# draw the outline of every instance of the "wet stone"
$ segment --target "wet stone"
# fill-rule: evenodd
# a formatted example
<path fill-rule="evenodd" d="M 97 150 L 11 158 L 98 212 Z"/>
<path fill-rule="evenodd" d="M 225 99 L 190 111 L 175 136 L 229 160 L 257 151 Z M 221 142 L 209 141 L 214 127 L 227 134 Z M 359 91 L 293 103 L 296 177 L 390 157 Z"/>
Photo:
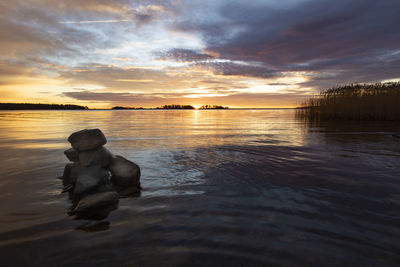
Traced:
<path fill-rule="evenodd" d="M 118 193 L 114 192 L 103 192 L 101 193 L 97 193 L 89 195 L 85 197 L 80 200 L 77 206 L 74 210 L 74 212 L 78 212 L 90 209 L 100 208 L 107 205 L 114 204 L 119 202 L 119 197 Z"/>
<path fill-rule="evenodd" d="M 76 163 L 70 163 L 66 164 L 62 178 L 63 184 L 65 186 L 72 184 L 73 185 L 75 184 L 80 171 L 81 167 L 79 163 L 75 162 Z"/>
<path fill-rule="evenodd" d="M 76 162 L 79 161 L 79 152 L 76 150 L 72 148 L 69 149 L 65 151 L 64 152 L 65 156 L 72 162 Z"/>
<path fill-rule="evenodd" d="M 85 194 L 89 193 L 94 191 L 101 186 L 106 184 L 109 179 L 109 172 L 99 166 L 92 166 L 86 167 L 81 169 L 79 174 L 77 178 L 73 194 L 74 198 L 78 198 Z"/>
<path fill-rule="evenodd" d="M 63 182 L 63 192 L 68 192 L 72 203 L 69 214 L 76 215 L 76 219 L 99 220 L 104 220 L 112 210 L 118 209 L 119 197 L 140 196 L 140 178 L 141 172 L 138 165 L 121 156 L 115 156 L 107 149 L 102 146 L 108 142 L 100 129 L 88 129 L 72 133 L 67 140 L 71 143 L 72 148 L 63 152 L 72 163 L 68 163 L 65 167 L 63 175 L 61 178 Z"/>
<path fill-rule="evenodd" d="M 118 192 L 121 197 L 139 196 L 140 196 L 141 188 L 140 186 L 133 186 L 135 187 L 123 188 L 118 188 Z"/>
<path fill-rule="evenodd" d="M 112 153 L 108 150 L 106 148 L 102 147 L 102 148 L 96 150 L 88 151 L 83 151 L 79 153 L 79 160 L 80 164 L 84 167 L 97 165 L 106 168 L 109 166 L 112 157 L 113 157 Z"/>
<path fill-rule="evenodd" d="M 117 208 L 119 201 L 119 197 L 118 193 L 114 192 L 105 192 L 101 193 L 96 193 L 83 197 L 79 202 L 75 208 L 71 211 L 70 215 L 75 215 L 81 218 L 99 220 L 103 219 L 108 216 L 109 213 Z"/>
<path fill-rule="evenodd" d="M 107 141 L 104 135 L 101 130 L 97 129 L 86 129 L 74 133 L 69 136 L 68 140 L 71 144 L 73 148 L 79 151 L 87 151 L 96 149 L 101 148 L 105 143 L 106 145 Z"/>
<path fill-rule="evenodd" d="M 116 156 L 111 159 L 110 170 L 112 175 L 111 178 L 111 182 L 115 185 L 119 187 L 125 187 L 123 188 L 133 187 L 140 188 L 140 175 L 141 175 L 139 166 L 133 162 L 130 161 L 121 156 Z"/>

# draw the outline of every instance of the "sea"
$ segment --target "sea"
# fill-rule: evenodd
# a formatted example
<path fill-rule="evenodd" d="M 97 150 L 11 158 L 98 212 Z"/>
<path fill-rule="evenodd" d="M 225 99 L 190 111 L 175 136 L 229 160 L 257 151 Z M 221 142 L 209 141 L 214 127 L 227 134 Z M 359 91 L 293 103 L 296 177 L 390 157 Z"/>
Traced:
<path fill-rule="evenodd" d="M 0 266 L 272 266 L 400 266 L 400 124 L 392 122 L 345 121 L 311 122 L 297 116 L 295 109 L 223 110 L 142 110 L 0 111 Z M 116 155 L 120 155 L 140 165 L 142 192 L 138 195 L 120 199 L 118 208 L 102 221 L 79 220 L 67 213 L 72 204 L 59 179 L 68 160 L 62 152 L 70 147 L 67 138 L 73 131 L 100 128 L 108 140 L 106 147 Z"/>

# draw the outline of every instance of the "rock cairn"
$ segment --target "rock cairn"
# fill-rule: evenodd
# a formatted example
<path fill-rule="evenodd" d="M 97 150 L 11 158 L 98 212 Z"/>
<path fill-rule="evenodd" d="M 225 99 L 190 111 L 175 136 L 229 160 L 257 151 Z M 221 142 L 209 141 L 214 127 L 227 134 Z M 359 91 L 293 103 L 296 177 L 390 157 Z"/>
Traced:
<path fill-rule="evenodd" d="M 100 129 L 86 129 L 72 134 L 67 138 L 73 147 L 63 152 L 70 161 L 65 167 L 63 175 L 61 178 L 64 186 L 63 192 L 69 192 L 71 198 L 74 204 L 71 208 L 70 214 L 83 218 L 104 219 L 113 210 L 118 207 L 119 197 L 132 195 L 140 192 L 140 169 L 138 165 L 128 160 L 121 156 L 116 156 L 103 146 L 108 142 Z"/>

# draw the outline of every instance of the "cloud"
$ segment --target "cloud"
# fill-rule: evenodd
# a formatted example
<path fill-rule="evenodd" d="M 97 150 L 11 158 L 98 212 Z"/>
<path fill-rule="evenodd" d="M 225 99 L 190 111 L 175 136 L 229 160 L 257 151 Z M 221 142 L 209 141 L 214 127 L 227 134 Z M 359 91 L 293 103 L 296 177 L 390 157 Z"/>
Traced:
<path fill-rule="evenodd" d="M 118 79 L 115 81 L 122 82 L 134 82 L 134 83 L 138 82 L 142 82 L 147 83 L 152 82 L 155 80 L 147 79 L 148 80 L 144 79 Z"/>
<path fill-rule="evenodd" d="M 62 21 L 58 23 L 63 24 L 81 24 L 98 23 L 114 23 L 127 22 L 131 22 L 134 20 L 125 19 L 121 19 L 119 20 L 92 20 L 74 21 Z"/>
<path fill-rule="evenodd" d="M 69 14 L 77 13 L 81 12 L 86 14 L 89 12 L 100 14 L 115 14 L 119 15 L 128 13 L 131 9 L 130 6 L 129 1 L 119 0 L 112 1 L 102 0 L 87 0 L 83 1 L 77 0 L 62 1 L 42 0 L 28 0 L 28 4 L 35 5 L 40 5 L 45 7 L 53 11 L 60 12 L 65 12 Z"/>
<path fill-rule="evenodd" d="M 275 77 L 280 75 L 280 73 L 274 70 L 268 68 L 262 65 L 250 62 L 248 63 L 242 61 L 238 63 L 233 61 L 228 60 L 220 61 L 216 60 L 218 61 L 201 62 L 197 64 L 197 65 L 210 70 L 219 75 L 234 76 L 246 76 L 253 77 L 270 78 Z"/>
<path fill-rule="evenodd" d="M 175 48 L 177 49 L 172 49 L 164 53 L 161 53 L 159 56 L 160 59 L 172 59 L 177 61 L 186 62 L 192 62 L 208 60 L 216 58 L 215 57 L 215 56 L 201 52 L 202 51 L 197 51 L 189 49 Z"/>
<path fill-rule="evenodd" d="M 144 92 L 149 91 L 158 91 L 171 90 L 173 91 L 187 87 L 190 87 L 187 80 L 181 78 L 179 79 L 172 75 L 168 75 L 164 70 L 136 68 L 123 68 L 114 66 L 98 65 L 91 65 L 79 66 L 79 68 L 73 68 L 66 71 L 60 72 L 60 77 L 70 84 L 90 84 L 99 86 L 104 88 L 107 90 Z"/>
<path fill-rule="evenodd" d="M 211 104 L 226 103 L 223 105 L 230 105 L 240 107 L 245 107 L 244 103 L 251 103 L 251 107 L 266 107 L 264 106 L 279 107 L 286 106 L 291 107 L 295 103 L 299 105 L 304 98 L 304 95 L 296 93 L 282 94 L 271 93 L 255 94 L 243 93 L 231 95 L 211 96 L 206 96 L 200 95 L 193 98 L 183 98 L 184 95 L 180 93 L 170 94 L 145 94 L 123 93 L 100 92 L 96 92 L 85 90 L 73 91 L 63 92 L 61 95 L 81 101 L 98 102 L 106 102 L 112 105 L 117 105 L 153 107 L 168 104 L 191 104 L 206 103 Z"/>
<path fill-rule="evenodd" d="M 92 32 L 85 29 L 77 29 L 68 27 L 58 23 L 59 17 L 44 7 L 39 5 L 37 6 L 31 1 L 24 2 L 18 1 L 1 5 L 0 12 L 0 58 L 5 61 L 25 61 L 25 64 L 35 64 L 29 59 L 41 57 L 43 62 L 49 62 L 52 58 L 55 62 L 64 57 L 80 57 L 82 54 L 82 50 L 89 49 L 98 44 L 99 40 L 98 36 Z"/>
<path fill-rule="evenodd" d="M 235 1 L 227 0 L 205 1 L 200 0 L 182 1 L 147 0 L 143 1 L 119 0 L 77 0 L 63 1 L 41 0 L 15 0 L 0 3 L 0 63 L 1 85 L 28 97 L 22 90 L 28 89 L 34 93 L 42 82 L 30 86 L 26 81 L 24 89 L 17 87 L 18 80 L 28 81 L 36 77 L 49 81 L 57 81 L 57 86 L 39 89 L 46 91 L 65 92 L 64 97 L 81 101 L 115 101 L 144 101 L 148 102 L 187 100 L 189 96 L 198 101 L 213 99 L 238 104 L 240 99 L 259 105 L 280 101 L 285 104 L 318 89 L 351 82 L 368 82 L 400 78 L 400 32 L 394 27 L 400 24 L 398 13 L 400 2 L 396 0 L 377 1 L 367 0 L 293 0 L 281 1 L 273 0 Z M 72 91 L 67 88 L 89 88 L 96 91 Z"/>
<path fill-rule="evenodd" d="M 236 61 L 260 61 L 264 63 L 266 68 L 271 68 L 281 72 L 288 71 L 294 71 L 298 69 L 320 72 L 322 76 L 327 72 L 344 69 L 348 72 L 357 74 L 360 69 L 365 72 L 363 80 L 368 81 L 368 74 L 374 74 L 375 78 L 388 77 L 384 71 L 374 73 L 369 69 L 359 64 L 350 65 L 356 61 L 361 62 L 371 59 L 378 60 L 375 64 L 383 66 L 391 60 L 385 56 L 400 50 L 400 32 L 393 29 L 394 25 L 400 24 L 400 18 L 397 13 L 400 8 L 400 2 L 395 0 L 381 1 L 364 0 L 344 1 L 329 1 L 311 0 L 294 2 L 291 5 L 256 1 L 252 5 L 246 2 L 228 1 L 219 1 L 219 9 L 208 15 L 211 19 L 207 20 L 189 16 L 174 26 L 179 30 L 200 33 L 206 41 L 206 49 L 220 55 L 220 58 Z M 230 75 L 230 64 L 219 66 L 228 70 L 221 72 Z M 335 83 L 344 82 L 339 79 Z M 260 73 L 266 72 L 261 68 Z"/>

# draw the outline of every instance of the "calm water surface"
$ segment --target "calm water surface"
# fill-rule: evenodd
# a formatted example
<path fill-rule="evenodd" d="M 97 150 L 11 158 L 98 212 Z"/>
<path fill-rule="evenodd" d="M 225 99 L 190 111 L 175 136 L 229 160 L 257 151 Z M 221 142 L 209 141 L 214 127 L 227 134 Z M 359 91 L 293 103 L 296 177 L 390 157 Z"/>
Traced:
<path fill-rule="evenodd" d="M 315 125 L 306 125 L 295 118 L 293 110 L 209 110 L 189 111 L 138 110 L 130 111 L 0 111 L 0 266 L 262 266 L 400 266 L 400 140 L 391 135 L 400 132 L 400 126 L 393 123 L 334 123 Z M 73 219 L 66 214 L 71 204 L 66 194 L 61 194 L 60 176 L 67 161 L 62 152 L 70 146 L 66 140 L 70 133 L 84 128 L 101 128 L 108 139 L 107 147 L 116 154 L 120 154 L 139 164 L 142 170 L 142 184 L 144 189 L 140 197 L 121 199 L 119 207 L 104 221 L 97 223 Z"/>

